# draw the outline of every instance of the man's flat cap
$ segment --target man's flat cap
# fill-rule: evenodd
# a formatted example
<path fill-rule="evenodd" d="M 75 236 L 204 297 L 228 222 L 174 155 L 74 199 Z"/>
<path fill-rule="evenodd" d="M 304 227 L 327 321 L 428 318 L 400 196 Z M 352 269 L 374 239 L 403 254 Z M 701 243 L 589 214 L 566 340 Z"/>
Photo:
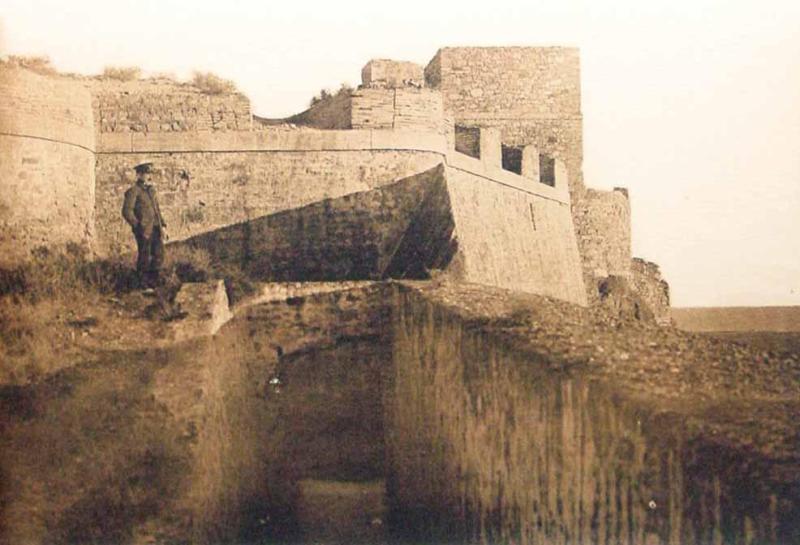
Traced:
<path fill-rule="evenodd" d="M 135 172 L 138 174 L 151 173 L 153 169 L 152 170 L 153 163 L 149 162 L 145 163 L 143 163 L 138 165 L 134 167 Z"/>

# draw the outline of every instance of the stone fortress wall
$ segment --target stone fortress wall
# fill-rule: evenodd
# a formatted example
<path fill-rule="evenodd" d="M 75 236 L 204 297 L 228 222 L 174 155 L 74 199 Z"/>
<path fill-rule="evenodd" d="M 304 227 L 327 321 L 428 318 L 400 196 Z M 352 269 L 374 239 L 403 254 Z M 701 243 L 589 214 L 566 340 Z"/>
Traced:
<path fill-rule="evenodd" d="M 557 292 L 571 294 L 581 272 L 591 293 L 595 280 L 609 274 L 623 276 L 656 294 L 658 281 L 630 269 L 630 209 L 624 193 L 586 190 L 582 177 L 582 128 L 578 50 L 569 48 L 444 48 L 425 67 L 402 61 L 372 60 L 363 69 L 361 87 L 327 97 L 304 112 L 280 122 L 263 123 L 252 116 L 247 98 L 237 93 L 206 95 L 188 85 L 161 80 L 118 82 L 87 80 L 72 83 L 84 98 L 84 127 L 96 144 L 84 151 L 97 168 L 82 180 L 92 188 L 81 193 L 95 203 L 90 222 L 96 227 L 97 237 L 89 237 L 103 255 L 133 250 L 132 237 L 118 216 L 122 195 L 134 178 L 131 166 L 144 161 L 156 162 L 161 204 L 173 240 L 354 192 L 373 190 L 443 163 L 459 224 L 458 235 L 473 278 L 490 284 L 544 293 L 542 286 L 566 276 L 571 287 Z M 546 241 L 530 253 L 523 242 L 533 236 Z M 497 191 L 476 191 L 476 187 L 495 187 Z M 20 229 L 10 225 L 3 233 L 16 233 Z"/>
<path fill-rule="evenodd" d="M 35 248 L 55 244 L 75 243 L 88 246 L 94 241 L 95 173 L 95 133 L 90 92 L 78 83 L 62 77 L 44 76 L 22 69 L 0 67 L 0 267 L 12 266 L 28 256 Z"/>
<path fill-rule="evenodd" d="M 148 132 L 250 130 L 253 122 L 248 97 L 238 93 L 205 94 L 189 84 L 183 84 L 167 79 L 150 79 L 129 81 L 107 80 L 89 80 L 95 124 L 98 133 L 122 132 Z"/>

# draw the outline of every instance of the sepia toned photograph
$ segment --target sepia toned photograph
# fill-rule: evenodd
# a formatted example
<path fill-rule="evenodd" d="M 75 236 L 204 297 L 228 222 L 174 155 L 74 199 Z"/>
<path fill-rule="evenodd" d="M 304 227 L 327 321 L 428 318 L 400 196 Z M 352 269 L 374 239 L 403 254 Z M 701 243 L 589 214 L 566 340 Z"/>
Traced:
<path fill-rule="evenodd" d="M 6 0 L 0 6 L 0 545 L 800 545 L 800 2 L 746 0 L 377 2 Z"/>

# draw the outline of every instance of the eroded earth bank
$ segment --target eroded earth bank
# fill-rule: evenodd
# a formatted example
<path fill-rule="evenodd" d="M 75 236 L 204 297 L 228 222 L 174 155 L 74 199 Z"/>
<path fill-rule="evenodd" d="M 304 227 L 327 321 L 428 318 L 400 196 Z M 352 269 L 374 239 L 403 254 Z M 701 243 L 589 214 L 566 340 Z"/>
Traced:
<path fill-rule="evenodd" d="M 794 543 L 800 541 L 800 396 L 800 364 L 797 353 L 756 351 L 745 346 L 681 332 L 599 307 L 585 309 L 546 298 L 463 284 L 432 282 L 271 285 L 234 309 L 235 317 L 214 336 L 145 350 L 114 349 L 28 385 L 6 386 L 0 390 L 0 542 L 5 543 L 576 543 Z"/>

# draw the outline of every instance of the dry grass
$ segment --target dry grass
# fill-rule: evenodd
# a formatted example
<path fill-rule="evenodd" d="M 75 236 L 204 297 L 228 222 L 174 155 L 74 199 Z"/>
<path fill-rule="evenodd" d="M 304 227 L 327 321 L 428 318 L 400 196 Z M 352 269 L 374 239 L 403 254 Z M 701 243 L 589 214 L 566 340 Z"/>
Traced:
<path fill-rule="evenodd" d="M 63 250 L 55 251 L 42 248 L 35 251 L 30 262 L 11 271 L 4 271 L 0 277 L 0 362 L 0 383 L 22 383 L 32 381 L 64 365 L 66 360 L 75 355 L 74 338 L 82 333 L 81 317 L 96 306 L 103 295 L 131 288 L 134 276 L 123 263 L 116 261 L 92 261 L 86 250 L 78 245 L 68 245 Z"/>
<path fill-rule="evenodd" d="M 103 78 L 118 80 L 123 82 L 132 81 L 140 79 L 142 72 L 141 68 L 133 66 L 129 67 L 118 67 L 108 66 L 104 68 L 102 75 Z"/>
<path fill-rule="evenodd" d="M 44 75 L 52 75 L 57 74 L 56 68 L 52 66 L 50 58 L 45 56 L 21 56 L 11 55 L 4 60 L 0 60 L 0 64 L 4 64 L 8 66 L 22 68 Z"/>
<path fill-rule="evenodd" d="M 201 93 L 211 95 L 216 95 L 234 93 L 238 92 L 237 88 L 234 82 L 220 77 L 210 72 L 206 72 L 194 71 L 190 84 L 197 88 Z"/>
<path fill-rule="evenodd" d="M 309 105 L 312 107 L 320 103 L 334 98 L 352 94 L 353 90 L 354 90 L 352 86 L 343 82 L 337 92 L 332 92 L 327 89 L 321 89 L 320 92 L 311 99 Z"/>

